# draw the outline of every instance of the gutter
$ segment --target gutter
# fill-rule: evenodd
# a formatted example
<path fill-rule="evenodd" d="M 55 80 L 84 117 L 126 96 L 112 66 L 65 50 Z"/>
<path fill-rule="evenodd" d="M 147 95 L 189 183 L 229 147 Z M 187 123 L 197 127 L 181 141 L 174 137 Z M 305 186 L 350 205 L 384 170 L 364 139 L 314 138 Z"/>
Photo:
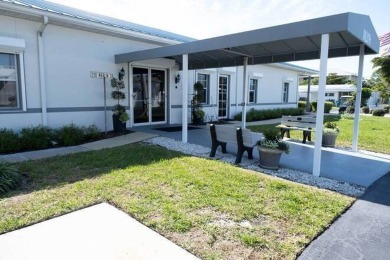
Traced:
<path fill-rule="evenodd" d="M 43 34 L 46 27 L 48 23 L 48 18 L 47 16 L 43 16 L 43 22 L 37 32 L 38 52 L 39 74 L 40 89 L 41 99 L 42 119 L 42 123 L 43 127 L 48 125 L 47 116 L 47 110 L 46 91 L 45 70 L 44 55 L 44 51 Z"/>

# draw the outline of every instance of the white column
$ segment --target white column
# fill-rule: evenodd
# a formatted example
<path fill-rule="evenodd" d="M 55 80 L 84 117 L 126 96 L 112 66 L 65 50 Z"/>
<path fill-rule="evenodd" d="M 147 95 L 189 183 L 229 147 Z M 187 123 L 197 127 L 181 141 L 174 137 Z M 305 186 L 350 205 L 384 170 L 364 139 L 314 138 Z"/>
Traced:
<path fill-rule="evenodd" d="M 360 113 L 361 98 L 362 92 L 362 80 L 363 76 L 362 75 L 363 71 L 364 53 L 364 48 L 365 48 L 364 44 L 360 44 L 360 49 L 359 63 L 358 72 L 357 86 L 356 95 L 355 107 L 354 118 L 354 127 L 353 136 L 352 147 L 352 151 L 357 152 L 358 140 L 359 121 Z"/>
<path fill-rule="evenodd" d="M 182 57 L 183 70 L 182 79 L 182 141 L 183 143 L 187 143 L 188 137 L 188 126 L 187 128 L 188 122 L 188 54 L 184 54 Z"/>
<path fill-rule="evenodd" d="M 243 72 L 243 93 L 242 112 L 242 129 L 245 129 L 246 127 L 246 113 L 247 95 L 248 97 L 247 88 L 247 73 L 248 57 L 244 57 Z"/>
<path fill-rule="evenodd" d="M 325 91 L 327 71 L 327 65 L 329 46 L 329 34 L 323 34 L 321 37 L 321 44 L 320 65 L 319 84 L 317 105 L 316 122 L 315 146 L 314 150 L 313 167 L 313 176 L 320 176 L 321 158 L 322 137 L 323 127 L 324 111 L 325 95 Z"/>

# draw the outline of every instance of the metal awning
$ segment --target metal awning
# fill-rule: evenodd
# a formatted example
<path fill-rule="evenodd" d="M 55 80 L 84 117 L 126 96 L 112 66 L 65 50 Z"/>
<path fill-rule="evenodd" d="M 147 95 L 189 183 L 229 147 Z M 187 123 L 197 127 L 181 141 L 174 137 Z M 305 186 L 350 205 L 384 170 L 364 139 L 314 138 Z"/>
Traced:
<path fill-rule="evenodd" d="M 187 131 L 188 107 L 184 104 L 188 104 L 188 70 L 237 66 L 244 66 L 243 86 L 242 119 L 242 127 L 245 128 L 245 122 L 247 93 L 246 89 L 247 83 L 247 65 L 264 64 L 315 59 L 320 59 L 320 65 L 316 128 L 316 133 L 322 133 L 323 129 L 325 90 L 328 58 L 354 56 L 359 56 L 357 89 L 352 150 L 357 152 L 357 144 L 359 124 L 359 114 L 361 98 L 362 80 L 364 54 L 377 54 L 379 50 L 379 40 L 369 17 L 365 15 L 349 13 L 335 15 L 261 29 L 175 45 L 115 55 L 115 63 L 126 63 L 159 58 L 175 59 L 183 72 L 182 101 L 182 141 L 187 143 Z M 316 134 L 315 141 L 313 167 L 313 175 L 320 176 L 322 134 Z"/>
<path fill-rule="evenodd" d="M 330 34 L 329 50 L 328 57 L 342 57 L 359 55 L 360 43 L 365 45 L 365 54 L 375 54 L 379 52 L 379 40 L 369 17 L 365 15 L 350 13 L 344 13 L 336 15 L 287 24 L 212 38 L 203 40 L 151 49 L 126 53 L 115 55 L 115 63 L 124 63 L 157 58 L 166 58 L 173 59 L 182 67 L 182 54 L 188 54 L 188 69 L 194 69 L 213 68 L 235 66 L 242 66 L 244 62 L 244 57 L 248 57 L 248 65 L 316 59 L 320 59 L 321 34 Z"/>

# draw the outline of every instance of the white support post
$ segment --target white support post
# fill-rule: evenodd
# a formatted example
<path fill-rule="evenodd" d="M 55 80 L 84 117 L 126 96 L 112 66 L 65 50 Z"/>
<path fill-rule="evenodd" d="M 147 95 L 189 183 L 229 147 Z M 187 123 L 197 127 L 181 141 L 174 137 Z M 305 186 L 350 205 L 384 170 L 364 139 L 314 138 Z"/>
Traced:
<path fill-rule="evenodd" d="M 187 143 L 188 139 L 188 90 L 188 54 L 184 54 L 182 57 L 183 70 L 182 81 L 182 141 L 183 143 Z"/>
<path fill-rule="evenodd" d="M 327 65 L 329 46 L 329 34 L 322 34 L 321 39 L 321 44 L 320 65 L 319 84 L 317 105 L 316 122 L 316 132 L 314 152 L 313 165 L 313 175 L 318 177 L 319 175 L 320 177 L 321 157 L 322 137 L 323 127 L 324 111 L 325 95 L 325 91 L 327 71 Z"/>
<path fill-rule="evenodd" d="M 352 150 L 353 152 L 357 152 L 358 148 L 358 137 L 359 127 L 360 107 L 361 103 L 362 87 L 363 70 L 364 54 L 364 44 L 360 44 L 360 49 L 359 63 L 358 72 L 357 86 L 356 95 L 355 107 L 354 118 L 354 128 L 353 133 Z"/>
<path fill-rule="evenodd" d="M 242 113 L 242 129 L 245 129 L 246 127 L 246 111 L 247 97 L 248 93 L 247 92 L 247 73 L 248 57 L 244 57 L 243 72 L 243 94 Z"/>

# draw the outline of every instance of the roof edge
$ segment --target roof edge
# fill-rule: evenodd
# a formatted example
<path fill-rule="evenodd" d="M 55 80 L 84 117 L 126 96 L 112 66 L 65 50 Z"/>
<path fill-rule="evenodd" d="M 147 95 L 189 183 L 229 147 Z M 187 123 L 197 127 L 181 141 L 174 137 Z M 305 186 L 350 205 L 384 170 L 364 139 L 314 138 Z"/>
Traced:
<path fill-rule="evenodd" d="M 0 15 L 14 17 L 20 19 L 30 20 L 40 22 L 43 16 L 47 16 L 49 19 L 49 24 L 60 26 L 67 28 L 73 28 L 65 24 L 69 24 L 79 27 L 76 29 L 92 32 L 98 31 L 99 33 L 112 36 L 115 35 L 121 38 L 128 38 L 133 40 L 138 39 L 144 42 L 156 44 L 162 46 L 184 43 L 183 41 L 172 39 L 151 34 L 144 33 L 133 30 L 127 29 L 122 26 L 116 25 L 118 26 L 111 25 L 107 22 L 94 21 L 91 19 L 83 19 L 58 13 L 60 12 L 52 12 L 39 8 L 35 9 L 26 5 L 23 1 L 19 1 L 24 5 L 18 5 L 12 2 L 15 1 L 0 1 L 0 8 L 9 12 L 9 13 Z"/>

